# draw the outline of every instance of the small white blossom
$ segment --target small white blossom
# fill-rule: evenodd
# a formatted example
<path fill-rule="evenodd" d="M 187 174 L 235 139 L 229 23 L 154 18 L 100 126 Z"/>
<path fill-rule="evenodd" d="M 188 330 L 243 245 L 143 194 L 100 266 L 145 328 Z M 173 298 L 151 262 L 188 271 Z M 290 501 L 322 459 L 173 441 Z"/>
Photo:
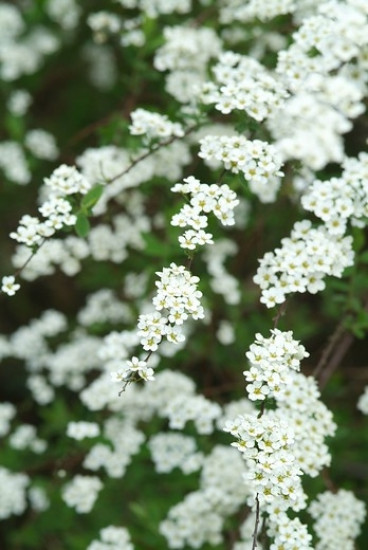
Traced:
<path fill-rule="evenodd" d="M 12 296 L 20 289 L 20 285 L 17 283 L 15 283 L 15 277 L 13 276 L 5 276 L 2 278 L 2 282 L 1 291 L 10 296 Z"/>

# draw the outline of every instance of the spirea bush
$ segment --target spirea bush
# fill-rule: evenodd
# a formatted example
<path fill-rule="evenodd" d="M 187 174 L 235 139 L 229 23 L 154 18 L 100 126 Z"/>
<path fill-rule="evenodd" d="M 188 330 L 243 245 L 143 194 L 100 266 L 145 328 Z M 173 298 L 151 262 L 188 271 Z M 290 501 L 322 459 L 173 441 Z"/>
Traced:
<path fill-rule="evenodd" d="M 368 546 L 366 503 L 368 496 L 368 350 L 368 151 L 368 4 L 367 0 L 17 0 L 0 2 L 0 94 L 1 254 L 0 383 L 0 549 L 8 550 L 151 550 L 200 548 L 206 550 L 365 550 Z"/>

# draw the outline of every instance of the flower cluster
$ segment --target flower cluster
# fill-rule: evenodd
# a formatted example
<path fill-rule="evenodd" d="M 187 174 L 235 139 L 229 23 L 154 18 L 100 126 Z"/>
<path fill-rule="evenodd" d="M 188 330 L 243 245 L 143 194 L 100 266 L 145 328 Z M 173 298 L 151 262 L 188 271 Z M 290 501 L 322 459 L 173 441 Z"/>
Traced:
<path fill-rule="evenodd" d="M 161 415 L 168 418 L 170 429 L 183 429 L 188 421 L 192 420 L 199 434 L 211 434 L 214 430 L 214 421 L 219 419 L 221 413 L 221 409 L 219 405 L 207 399 L 201 395 L 192 396 L 184 395 L 178 395 L 172 399 L 162 408 Z"/>
<path fill-rule="evenodd" d="M 352 240 L 350 236 L 344 238 L 330 234 L 324 226 L 314 228 L 308 219 L 294 224 L 290 237 L 282 239 L 280 248 L 276 248 L 273 252 L 266 253 L 260 261 L 260 264 L 253 281 L 260 286 L 262 293 L 260 301 L 270 308 L 285 301 L 287 293 L 303 292 L 317 293 L 325 288 L 324 279 L 326 275 L 332 275 L 336 277 L 341 277 L 345 268 L 353 264 L 354 254 L 352 247 Z"/>
<path fill-rule="evenodd" d="M 303 346 L 293 339 L 291 331 L 283 332 L 277 329 L 271 331 L 271 338 L 265 338 L 260 334 L 256 334 L 256 342 L 250 346 L 250 350 L 245 354 L 250 364 L 250 369 L 244 372 L 246 381 L 249 382 L 246 388 L 250 400 L 264 400 L 269 394 L 272 398 L 277 395 L 283 387 L 290 385 L 290 370 L 300 370 L 300 360 L 310 355 Z"/>
<path fill-rule="evenodd" d="M 100 534 L 101 541 L 94 541 L 88 545 L 87 550 L 134 550 L 128 531 L 124 527 L 109 526 L 101 529 Z"/>
<path fill-rule="evenodd" d="M 305 496 L 301 484 L 300 476 L 302 472 L 292 451 L 294 442 L 294 432 L 285 419 L 281 419 L 274 411 L 267 411 L 259 419 L 256 413 L 238 416 L 235 420 L 226 423 L 224 430 L 230 433 L 237 438 L 237 442 L 232 444 L 242 453 L 247 464 L 248 469 L 244 478 L 251 483 L 251 495 L 248 500 L 249 505 L 253 506 L 257 497 L 261 506 L 271 513 L 275 506 L 285 510 L 290 507 L 294 510 L 299 510 L 305 506 Z"/>
<path fill-rule="evenodd" d="M 63 28 L 67 30 L 74 29 L 77 25 L 79 21 L 81 14 L 81 8 L 78 4 L 77 0 L 48 0 L 45 9 L 49 17 L 56 22 Z"/>
<path fill-rule="evenodd" d="M 67 435 L 72 438 L 77 440 L 81 440 L 85 438 L 93 438 L 99 436 L 100 430 L 98 424 L 90 422 L 82 421 L 77 422 L 69 422 L 67 429 Z"/>
<path fill-rule="evenodd" d="M 308 533 L 306 525 L 302 524 L 299 518 L 290 519 L 286 513 L 277 510 L 276 513 L 272 514 L 268 526 L 267 533 L 273 540 L 273 544 L 269 547 L 273 550 L 295 550 L 296 548 L 299 550 L 313 550 L 311 544 L 312 540 L 312 536 Z"/>
<path fill-rule="evenodd" d="M 208 82 L 203 86 L 201 100 L 206 104 L 215 104 L 215 108 L 224 114 L 228 114 L 235 110 L 244 111 L 252 118 L 258 121 L 262 121 L 278 108 L 282 102 L 288 95 L 280 80 L 271 75 L 258 61 L 248 56 L 244 56 L 227 50 L 219 56 L 219 62 L 213 69 L 217 83 Z"/>
<path fill-rule="evenodd" d="M 98 43 L 104 43 L 109 35 L 117 34 L 121 29 L 122 24 L 121 22 L 121 18 L 115 14 L 105 11 L 99 11 L 89 15 L 87 20 L 88 26 L 92 29 L 94 36 L 94 40 Z"/>
<path fill-rule="evenodd" d="M 183 266 L 178 266 L 172 262 L 168 268 L 163 268 L 163 272 L 156 272 L 160 280 L 156 282 L 157 292 L 152 301 L 156 311 L 152 313 L 140 314 L 138 321 L 138 334 L 140 338 L 140 343 L 145 351 L 152 352 L 156 351 L 164 337 L 169 343 L 178 344 L 186 339 L 182 328 L 184 323 L 189 317 L 196 320 L 204 318 L 204 310 L 200 302 L 202 294 L 197 288 L 199 278 L 193 275 Z M 145 380 L 153 380 L 153 369 L 147 366 L 147 361 L 134 357 L 127 362 L 124 368 L 110 374 L 113 380 L 118 382 L 130 379 L 132 375 Z"/>
<path fill-rule="evenodd" d="M 7 82 L 13 81 L 24 75 L 32 74 L 37 71 L 42 63 L 44 57 L 51 54 L 57 50 L 59 46 L 59 41 L 56 35 L 41 25 L 27 34 L 25 20 L 20 9 L 14 5 L 1 2 L 0 7 L 0 25 L 2 29 L 5 29 L 1 36 L 0 59 L 0 78 Z"/>
<path fill-rule="evenodd" d="M 309 505 L 309 512 L 315 521 L 314 528 L 319 540 L 316 546 L 316 550 L 332 550 L 338 547 L 342 547 L 347 550 L 352 550 L 355 548 L 354 539 L 360 534 L 361 526 L 366 516 L 366 509 L 364 503 L 356 498 L 351 491 L 341 489 L 336 493 L 326 492 L 319 494 L 315 500 Z"/>
<path fill-rule="evenodd" d="M 20 185 L 25 185 L 29 183 L 31 179 L 31 174 L 28 167 L 23 149 L 17 142 L 11 141 L 4 141 L 0 143 L 0 168 L 4 173 L 7 179 Z"/>
<path fill-rule="evenodd" d="M 35 426 L 28 424 L 21 424 L 14 430 L 9 439 L 9 445 L 13 448 L 19 450 L 29 449 L 33 452 L 40 454 L 44 452 L 47 448 L 47 444 L 45 440 L 38 438 Z"/>
<path fill-rule="evenodd" d="M 0 467 L 0 481 L 2 489 L 2 496 L 0 502 L 0 519 L 4 519 L 9 517 L 12 515 L 19 515 L 23 513 L 27 506 L 26 497 L 26 490 L 30 481 L 27 475 L 19 473 L 14 473 L 4 467 Z"/>
<path fill-rule="evenodd" d="M 44 178 L 45 185 L 49 187 L 54 195 L 59 196 L 65 196 L 73 194 L 86 194 L 91 187 L 90 182 L 73 166 L 69 166 L 64 164 L 55 169 L 49 178 Z"/>
<path fill-rule="evenodd" d="M 13 419 L 16 413 L 15 407 L 11 403 L 5 402 L 0 402 L 0 436 L 3 437 L 9 432 L 11 420 Z"/>
<path fill-rule="evenodd" d="M 368 172 L 368 154 L 363 152 L 358 155 L 358 158 L 346 158 L 342 164 L 343 172 L 340 178 L 333 178 L 327 181 L 315 180 L 304 195 L 301 200 L 303 206 L 306 210 L 314 212 L 315 215 L 322 220 L 330 233 L 336 235 L 342 235 L 346 232 L 347 223 L 350 219 L 353 223 L 361 225 L 364 221 L 362 218 L 368 217 L 368 190 L 366 184 L 366 180 Z"/>
<path fill-rule="evenodd" d="M 103 432 L 104 438 L 108 440 L 109 444 L 98 443 L 93 446 L 83 461 L 83 467 L 90 470 L 95 471 L 104 468 L 108 476 L 115 479 L 123 477 L 129 464 L 131 463 L 133 456 L 139 452 L 141 446 L 145 439 L 144 435 L 141 431 L 137 430 L 131 422 L 126 422 L 113 417 L 106 421 Z"/>
<path fill-rule="evenodd" d="M 228 185 L 204 184 L 192 176 L 183 179 L 185 183 L 178 183 L 173 186 L 171 190 L 177 193 L 190 194 L 189 204 L 184 205 L 179 212 L 172 217 L 171 224 L 174 226 L 193 228 L 186 231 L 183 235 L 179 237 L 180 246 L 189 250 L 194 250 L 198 245 L 213 244 L 212 235 L 203 231 L 208 225 L 208 214 L 211 212 L 220 220 L 223 225 L 232 225 L 235 223 L 233 210 L 239 203 L 235 192 L 230 189 Z"/>
<path fill-rule="evenodd" d="M 131 135 L 144 135 L 148 142 L 154 139 L 161 139 L 165 140 L 173 136 L 178 137 L 182 137 L 184 133 L 183 127 L 178 123 L 171 122 L 166 115 L 160 115 L 159 113 L 151 112 L 141 108 L 139 108 L 131 113 L 132 124 L 129 127 Z"/>
<path fill-rule="evenodd" d="M 10 233 L 10 237 L 16 240 L 17 242 L 22 243 L 29 247 L 40 244 L 44 238 L 53 236 L 56 231 L 65 226 L 71 226 L 76 224 L 76 217 L 72 212 L 72 206 L 67 200 L 60 198 L 51 198 L 42 205 L 39 209 L 40 213 L 46 218 L 46 221 L 40 221 L 39 218 L 27 215 L 23 215 L 15 232 Z"/>
<path fill-rule="evenodd" d="M 333 420 L 332 414 L 320 399 L 320 394 L 316 380 L 312 377 L 307 377 L 300 373 L 291 370 L 289 384 L 283 387 L 275 396 L 278 414 L 281 419 L 287 420 L 289 428 L 294 431 L 294 443 L 292 451 L 299 467 L 303 472 L 312 477 L 316 477 L 323 467 L 330 465 L 331 457 L 329 450 L 325 442 L 326 438 L 335 435 L 336 425 Z"/>
<path fill-rule="evenodd" d="M 226 169 L 234 173 L 242 173 L 245 179 L 248 181 L 250 190 L 258 196 L 261 201 L 266 203 L 274 201 L 275 197 L 280 185 L 280 176 L 284 175 L 280 169 L 283 161 L 274 146 L 260 140 L 249 140 L 245 137 L 241 135 L 233 136 L 224 136 L 208 135 L 200 141 L 200 151 L 199 156 L 211 164 L 223 164 Z"/>
<path fill-rule="evenodd" d="M 217 34 L 211 28 L 203 26 L 198 28 L 178 26 L 164 27 L 164 31 L 165 44 L 156 51 L 154 61 L 155 68 L 160 71 L 171 71 L 166 79 L 166 90 L 179 101 L 184 103 L 188 102 L 192 102 L 206 79 L 206 74 L 208 62 L 219 54 L 221 50 L 221 41 Z"/>
<path fill-rule="evenodd" d="M 60 165 L 52 174 L 49 178 L 45 178 L 45 185 L 51 189 L 50 197 L 39 207 L 39 211 L 46 220 L 41 222 L 38 217 L 24 215 L 21 219 L 16 232 L 12 232 L 9 236 L 18 242 L 23 243 L 29 247 L 40 244 L 43 239 L 50 237 L 58 230 L 66 226 L 71 226 L 75 224 L 77 218 L 72 212 L 72 205 L 65 197 L 76 193 L 85 194 L 91 188 L 90 184 L 86 178 L 74 167 L 64 165 Z"/>
<path fill-rule="evenodd" d="M 20 117 L 24 115 L 27 111 L 32 102 L 32 96 L 27 90 L 19 89 L 11 93 L 7 102 L 7 107 L 10 112 L 14 115 Z"/>
<path fill-rule="evenodd" d="M 248 492 L 246 484 L 241 482 L 244 471 L 244 462 L 238 454 L 233 449 L 218 445 L 213 450 L 211 454 L 205 457 L 200 482 L 200 489 L 187 495 L 184 500 L 170 509 L 167 517 L 160 525 L 160 531 L 166 539 L 170 548 L 185 548 L 189 546 L 193 548 L 198 548 L 205 544 L 218 545 L 223 539 L 222 531 L 227 517 L 238 510 L 243 503 Z"/>
<path fill-rule="evenodd" d="M 38 129 L 28 131 L 25 137 L 25 144 L 26 146 L 36 158 L 47 160 L 51 161 L 56 159 L 59 153 L 54 136 L 46 131 Z"/>
<path fill-rule="evenodd" d="M 102 489 L 103 485 L 99 478 L 95 476 L 87 476 L 78 474 L 68 483 L 63 487 L 62 498 L 69 507 L 74 508 L 77 513 L 86 513 L 90 512 L 97 498 L 99 491 Z"/>
<path fill-rule="evenodd" d="M 200 468 L 202 461 L 202 453 L 197 452 L 195 438 L 172 432 L 173 433 L 161 433 L 151 437 L 148 444 L 151 454 L 152 459 L 154 462 L 156 471 L 162 473 L 167 473 L 178 467 L 185 473 L 192 473 Z"/>
<path fill-rule="evenodd" d="M 242 21 L 247 22 L 253 19 L 259 19 L 262 21 L 266 21 L 280 15 L 293 12 L 296 7 L 296 4 L 294 0 L 269 0 L 266 2 L 263 0 L 250 0 L 245 4 L 240 0 L 225 0 L 221 5 L 220 18 L 223 23 L 237 22 Z"/>
<path fill-rule="evenodd" d="M 192 6 L 192 0 L 171 0 L 169 3 L 165 0 L 115 0 L 120 4 L 125 7 L 132 9 L 137 8 L 144 12 L 151 18 L 155 18 L 162 14 L 170 14 L 176 12 L 182 14 L 189 12 Z"/>

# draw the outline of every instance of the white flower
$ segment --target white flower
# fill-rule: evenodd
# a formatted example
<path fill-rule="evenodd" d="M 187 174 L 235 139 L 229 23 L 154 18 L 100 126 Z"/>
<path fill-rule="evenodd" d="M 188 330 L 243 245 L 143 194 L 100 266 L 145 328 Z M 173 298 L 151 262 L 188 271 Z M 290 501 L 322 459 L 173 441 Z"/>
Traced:
<path fill-rule="evenodd" d="M 98 424 L 90 422 L 82 421 L 77 422 L 69 422 L 67 426 L 67 435 L 72 438 L 79 440 L 81 440 L 88 437 L 89 438 L 97 437 L 99 435 L 100 431 Z"/>
<path fill-rule="evenodd" d="M 10 296 L 12 296 L 19 290 L 20 286 L 18 283 L 15 283 L 15 277 L 13 276 L 5 276 L 2 278 L 2 282 L 1 291 Z"/>

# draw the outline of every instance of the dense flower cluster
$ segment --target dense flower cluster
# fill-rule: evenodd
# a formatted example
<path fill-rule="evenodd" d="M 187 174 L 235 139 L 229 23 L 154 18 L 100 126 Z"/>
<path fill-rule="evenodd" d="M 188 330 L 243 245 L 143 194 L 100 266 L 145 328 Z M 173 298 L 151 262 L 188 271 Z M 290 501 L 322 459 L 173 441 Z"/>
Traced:
<path fill-rule="evenodd" d="M 241 135 L 233 136 L 215 136 L 208 135 L 199 141 L 201 146 L 199 156 L 212 165 L 224 165 L 225 169 L 229 170 L 234 173 L 241 173 L 248 182 L 250 190 L 263 202 L 273 202 L 280 185 L 280 176 L 284 175 L 281 169 L 282 161 L 280 156 L 274 146 L 260 140 L 250 140 Z"/>
<path fill-rule="evenodd" d="M 206 104 L 215 104 L 215 108 L 224 114 L 229 114 L 234 110 L 245 111 L 249 116 L 258 121 L 262 121 L 280 107 L 280 103 L 289 95 L 279 79 L 275 79 L 258 61 L 250 57 L 227 51 L 220 55 L 219 62 L 213 69 L 216 80 L 216 86 L 210 81 L 203 86 L 201 99 Z"/>
<path fill-rule="evenodd" d="M 182 502 L 171 508 L 167 518 L 160 524 L 160 531 L 166 538 L 170 548 L 185 548 L 187 545 L 194 548 L 198 548 L 207 543 L 215 545 L 222 541 L 222 530 L 226 518 L 240 507 L 247 493 L 247 486 L 240 481 L 244 470 L 244 463 L 238 455 L 231 449 L 221 446 L 216 446 L 210 455 L 206 456 L 201 476 L 200 489 L 187 495 Z"/>
<path fill-rule="evenodd" d="M 181 124 L 171 122 L 166 115 L 162 115 L 139 108 L 131 113 L 131 118 L 132 122 L 129 128 L 131 135 L 143 135 L 148 142 L 153 139 L 167 139 L 173 136 L 182 137 L 184 133 L 184 131 Z"/>
<path fill-rule="evenodd" d="M 314 528 L 319 540 L 316 546 L 316 550 L 333 550 L 338 546 L 342 546 L 347 550 L 353 550 L 355 547 L 354 539 L 360 534 L 361 526 L 366 516 L 366 509 L 364 503 L 356 498 L 351 491 L 341 489 L 336 493 L 326 492 L 319 494 L 315 500 L 309 505 L 309 512 L 315 521 Z"/>
<path fill-rule="evenodd" d="M 206 78 L 207 65 L 211 58 L 217 57 L 221 50 L 221 40 L 217 34 L 211 28 L 203 26 L 198 28 L 178 26 L 164 27 L 164 35 L 165 41 L 164 45 L 157 50 L 155 54 L 154 65 L 157 70 L 162 71 L 169 71 L 166 81 L 166 89 L 177 100 L 184 103 L 192 101 L 194 96 L 199 94 L 201 85 L 205 82 Z"/>
<path fill-rule="evenodd" d="M 290 508 L 296 512 L 306 507 L 306 497 L 301 484 L 301 476 L 304 472 L 311 476 L 316 476 L 322 467 L 329 464 L 330 458 L 325 442 L 325 438 L 334 434 L 336 428 L 331 414 L 319 399 L 320 395 L 315 380 L 296 372 L 299 368 L 301 359 L 309 355 L 301 345 L 292 338 L 292 332 L 284 333 L 274 328 L 271 332 L 271 337 L 267 339 L 258 334 L 247 355 L 251 365 L 250 370 L 244 373 L 247 381 L 253 381 L 246 387 L 251 400 L 263 400 L 269 396 L 275 399 L 276 409 L 263 409 L 258 414 L 254 411 L 239 415 L 233 420 L 228 417 L 223 429 L 236 437 L 237 441 L 231 444 L 242 453 L 247 465 L 247 470 L 244 476 L 249 486 L 248 505 L 268 514 L 268 533 L 274 541 L 270 548 L 294 550 L 296 544 L 304 550 L 310 550 L 311 537 L 304 526 L 296 517 L 293 521 L 284 513 Z"/>
<path fill-rule="evenodd" d="M 154 461 L 156 471 L 164 473 L 172 471 L 175 467 L 179 467 L 184 473 L 190 473 L 199 469 L 202 462 L 202 454 L 197 452 L 195 439 L 191 437 L 173 432 L 169 433 L 161 433 L 151 437 L 148 445 L 151 453 L 152 460 Z"/>
<path fill-rule="evenodd" d="M 250 346 L 250 350 L 245 354 L 250 364 L 250 369 L 244 372 L 245 378 L 248 383 L 246 389 L 251 400 L 264 400 L 267 396 L 276 397 L 285 386 L 290 386 L 291 378 L 290 369 L 296 370 L 300 370 L 300 361 L 304 358 L 309 356 L 304 347 L 292 338 L 292 332 L 282 332 L 277 329 L 273 329 L 270 338 L 264 338 L 261 334 L 256 334 L 256 342 Z"/>
<path fill-rule="evenodd" d="M 325 288 L 324 279 L 326 275 L 332 275 L 336 277 L 341 277 L 345 268 L 353 265 L 354 255 L 352 247 L 352 237 L 342 237 L 338 235 L 331 235 L 324 225 L 314 228 L 308 219 L 294 224 L 290 237 L 282 239 L 280 248 L 276 248 L 273 252 L 267 252 L 260 261 L 260 264 L 253 281 L 260 286 L 262 293 L 260 301 L 270 308 L 285 301 L 287 293 L 303 292 L 317 293 Z"/>
<path fill-rule="evenodd" d="M 0 143 L 0 168 L 8 179 L 20 185 L 25 185 L 29 183 L 31 179 L 31 174 L 29 170 L 23 149 L 17 142 L 11 141 L 4 141 Z"/>
<path fill-rule="evenodd" d="M 293 550 L 297 548 L 299 550 L 313 550 L 311 544 L 312 540 L 312 536 L 308 533 L 306 525 L 302 524 L 299 518 L 290 519 L 285 512 L 277 512 L 272 518 L 269 523 L 268 534 L 274 541 L 269 548 L 272 550 Z"/>
<path fill-rule="evenodd" d="M 100 537 L 101 541 L 93 541 L 87 548 L 87 550 L 134 550 L 134 547 L 131 542 L 130 536 L 128 532 L 125 528 L 121 527 L 111 526 L 103 528 L 100 532 Z"/>
<path fill-rule="evenodd" d="M 59 46 L 59 42 L 56 35 L 43 26 L 34 29 L 29 33 L 25 33 L 26 25 L 21 12 L 17 7 L 7 3 L 1 2 L 0 7 L 0 26 L 4 31 L 1 36 L 0 43 L 0 78 L 7 82 L 11 82 L 24 75 L 32 74 L 38 70 L 46 56 L 55 52 Z"/>
<path fill-rule="evenodd" d="M 311 477 L 317 476 L 323 467 L 330 465 L 331 457 L 329 450 L 325 442 L 326 438 L 335 435 L 336 425 L 333 420 L 332 414 L 320 399 L 320 394 L 315 379 L 293 371 L 290 375 L 290 384 L 286 386 L 275 396 L 278 412 L 281 418 L 287 420 L 289 427 L 293 430 L 295 439 L 292 451 L 301 470 Z"/>
<path fill-rule="evenodd" d="M 65 165 L 60 165 L 52 174 L 49 178 L 45 178 L 45 185 L 51 189 L 51 193 L 48 199 L 39 207 L 39 211 L 46 220 L 41 222 L 38 217 L 33 217 L 25 214 L 21 219 L 17 231 L 11 233 L 10 237 L 14 239 L 19 243 L 23 243 L 30 247 L 34 245 L 39 245 L 44 239 L 52 236 L 58 230 L 65 226 L 71 226 L 75 224 L 77 219 L 72 212 L 72 206 L 69 201 L 64 198 L 70 195 L 79 193 L 84 194 L 90 189 L 90 183 L 78 172 L 76 168 Z"/>
<path fill-rule="evenodd" d="M 163 268 L 163 272 L 156 272 L 160 279 L 156 282 L 157 292 L 153 300 L 156 311 L 154 313 L 140 314 L 138 322 L 138 334 L 140 338 L 140 343 L 145 351 L 152 352 L 156 351 L 164 337 L 169 343 L 177 344 L 184 341 L 185 337 L 182 326 L 188 318 L 199 319 L 204 318 L 204 310 L 200 300 L 202 293 L 196 288 L 200 278 L 192 275 L 184 266 L 178 266 L 172 262 L 168 268 Z M 112 373 L 113 380 L 118 382 L 126 380 L 136 373 L 141 378 L 148 380 L 153 380 L 153 369 L 147 366 L 147 362 L 134 357 L 126 363 L 125 369 Z"/>
<path fill-rule="evenodd" d="M 227 23 L 234 21 L 248 21 L 258 18 L 263 21 L 266 21 L 280 15 L 294 11 L 297 3 L 293 0 L 270 0 L 266 3 L 262 0 L 251 0 L 245 4 L 240 0 L 225 0 L 222 2 L 221 13 L 221 18 L 222 22 Z"/>
<path fill-rule="evenodd" d="M 69 507 L 75 508 L 76 512 L 81 513 L 86 513 L 90 512 L 97 498 L 99 491 L 102 489 L 103 485 L 100 479 L 94 476 L 76 475 L 72 480 L 63 487 L 62 498 Z"/>
<path fill-rule="evenodd" d="M 27 475 L 19 473 L 14 473 L 4 467 L 0 467 L 0 479 L 2 490 L 2 497 L 0 503 L 0 519 L 4 519 L 14 514 L 19 515 L 23 513 L 27 506 L 26 497 L 26 490 L 30 481 Z"/>
<path fill-rule="evenodd" d="M 192 227 L 179 237 L 180 247 L 190 250 L 194 250 L 198 245 L 213 244 L 212 235 L 203 231 L 208 225 L 208 214 L 211 212 L 220 220 L 223 225 L 232 225 L 235 223 L 233 210 L 239 203 L 235 192 L 230 189 L 228 185 L 204 184 L 192 176 L 185 178 L 183 184 L 177 183 L 172 189 L 173 192 L 191 196 L 189 203 L 182 207 L 179 213 L 173 216 L 171 222 L 172 226 L 187 227 Z"/>
<path fill-rule="evenodd" d="M 79 440 L 86 438 L 95 437 L 99 435 L 100 431 L 98 424 L 84 421 L 80 421 L 78 422 L 70 422 L 67 427 L 67 431 L 66 432 L 69 437 Z"/>
<path fill-rule="evenodd" d="M 305 496 L 300 479 L 301 471 L 293 453 L 294 431 L 288 425 L 287 421 L 272 411 L 268 411 L 259 418 L 256 413 L 237 417 L 233 422 L 228 422 L 224 429 L 236 437 L 238 441 L 232 444 L 243 454 L 247 464 L 247 470 L 245 477 L 251 485 L 251 493 L 247 503 L 253 507 L 256 497 L 262 507 L 271 513 L 275 506 L 285 510 L 290 507 L 296 511 L 305 507 Z"/>
<path fill-rule="evenodd" d="M 363 152 L 358 155 L 358 158 L 346 158 L 342 164 L 343 171 L 340 178 L 336 177 L 326 181 L 315 180 L 301 199 L 302 204 L 305 210 L 312 211 L 316 216 L 322 220 L 330 233 L 336 235 L 342 235 L 346 232 L 347 224 L 349 220 L 354 224 L 359 226 L 363 225 L 368 214 L 368 192 L 366 184 L 366 180 L 368 173 L 368 154 Z"/>

